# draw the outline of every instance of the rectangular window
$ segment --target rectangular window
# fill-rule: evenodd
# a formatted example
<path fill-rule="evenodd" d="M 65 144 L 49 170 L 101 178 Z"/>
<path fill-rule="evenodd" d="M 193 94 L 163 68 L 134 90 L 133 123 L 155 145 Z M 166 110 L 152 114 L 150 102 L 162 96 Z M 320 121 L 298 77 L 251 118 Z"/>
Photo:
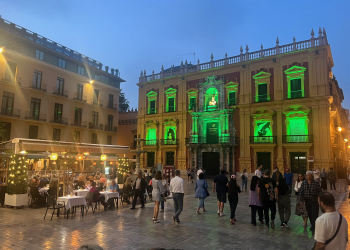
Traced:
<path fill-rule="evenodd" d="M 99 75 L 95 75 L 95 80 L 100 81 L 100 76 Z"/>
<path fill-rule="evenodd" d="M 74 131 L 74 136 L 73 140 L 76 142 L 80 142 L 80 131 Z"/>
<path fill-rule="evenodd" d="M 149 114 L 155 114 L 156 112 L 156 107 L 155 100 L 152 100 L 150 101 Z"/>
<path fill-rule="evenodd" d="M 33 79 L 32 87 L 36 89 L 41 89 L 42 77 L 42 72 L 37 70 L 34 70 Z"/>
<path fill-rule="evenodd" d="M 134 139 L 137 139 L 137 135 L 134 135 L 133 138 L 134 138 L 133 143 L 133 148 L 136 149 L 137 147 L 137 141 Z"/>
<path fill-rule="evenodd" d="M 96 129 L 98 126 L 98 112 L 93 111 L 92 114 L 92 124 Z"/>
<path fill-rule="evenodd" d="M 175 98 L 173 97 L 169 97 L 168 100 L 168 112 L 174 112 L 175 110 Z"/>
<path fill-rule="evenodd" d="M 109 95 L 108 104 L 108 108 L 112 108 L 111 109 L 113 108 L 114 100 L 114 95 L 110 94 Z"/>
<path fill-rule="evenodd" d="M 53 131 L 53 140 L 56 141 L 60 141 L 60 134 L 61 130 L 59 129 L 54 128 Z"/>
<path fill-rule="evenodd" d="M 0 135 L 0 141 L 8 141 L 10 140 L 11 130 L 11 123 L 5 122 L 0 122 L 0 127 L 3 131 Z"/>
<path fill-rule="evenodd" d="M 81 126 L 82 113 L 82 109 L 80 108 L 75 108 L 75 112 L 74 123 L 75 126 Z"/>
<path fill-rule="evenodd" d="M 14 93 L 3 91 L 3 96 L 1 110 L 1 114 L 6 115 L 12 116 L 13 112 L 14 97 Z"/>
<path fill-rule="evenodd" d="M 17 65 L 18 64 L 14 63 L 8 61 L 6 66 L 5 79 L 5 80 L 10 82 L 14 82 L 16 77 L 16 71 Z"/>
<path fill-rule="evenodd" d="M 82 100 L 83 98 L 83 85 L 81 84 L 77 84 L 77 92 L 76 96 L 77 100 Z"/>
<path fill-rule="evenodd" d="M 31 119 L 39 120 L 40 112 L 41 100 L 36 98 L 31 98 L 30 112 L 29 117 Z"/>
<path fill-rule="evenodd" d="M 99 90 L 95 89 L 94 88 L 93 99 L 93 103 L 94 105 L 98 105 L 99 97 Z"/>
<path fill-rule="evenodd" d="M 236 92 L 229 92 L 229 97 L 228 104 L 229 106 L 236 105 Z"/>
<path fill-rule="evenodd" d="M 290 95 L 292 99 L 296 98 L 300 98 L 303 97 L 303 93 L 302 93 L 303 91 L 301 85 L 301 80 L 300 78 L 298 79 L 292 79 L 290 82 L 291 95 Z"/>
<path fill-rule="evenodd" d="M 108 115 L 108 123 L 107 127 L 108 125 L 108 129 L 110 132 L 113 128 L 113 115 Z"/>
<path fill-rule="evenodd" d="M 267 87 L 267 83 L 262 83 L 264 84 L 259 84 L 258 87 L 258 94 L 257 99 L 256 97 L 257 102 L 264 102 L 268 101 Z"/>
<path fill-rule="evenodd" d="M 61 59 L 59 59 L 58 62 L 58 67 L 64 68 L 65 69 L 66 68 L 66 64 L 65 60 Z"/>
<path fill-rule="evenodd" d="M 107 135 L 107 145 L 112 145 L 112 136 L 111 135 Z"/>
<path fill-rule="evenodd" d="M 190 97 L 189 111 L 190 110 L 196 109 L 196 97 Z"/>
<path fill-rule="evenodd" d="M 62 122 L 62 118 L 63 104 L 61 104 L 55 103 L 54 114 L 54 122 L 62 123 L 60 122 Z"/>
<path fill-rule="evenodd" d="M 84 76 L 85 74 L 85 69 L 82 67 L 78 66 L 78 74 L 79 74 Z"/>
<path fill-rule="evenodd" d="M 91 143 L 94 144 L 98 144 L 97 135 L 96 133 L 92 133 L 91 136 Z"/>
<path fill-rule="evenodd" d="M 29 128 L 29 133 L 28 138 L 31 139 L 37 139 L 38 133 L 38 126 L 36 126 L 30 125 Z"/>
<path fill-rule="evenodd" d="M 44 52 L 40 51 L 41 50 L 36 50 L 35 58 L 41 60 L 45 59 L 44 58 Z"/>
<path fill-rule="evenodd" d="M 64 94 L 64 79 L 61 78 L 57 78 L 57 83 L 56 94 L 61 95 L 63 96 Z"/>
<path fill-rule="evenodd" d="M 147 145 L 157 145 L 157 140 L 156 131 L 155 127 L 154 129 L 152 128 L 153 129 L 148 129 L 146 144 Z"/>

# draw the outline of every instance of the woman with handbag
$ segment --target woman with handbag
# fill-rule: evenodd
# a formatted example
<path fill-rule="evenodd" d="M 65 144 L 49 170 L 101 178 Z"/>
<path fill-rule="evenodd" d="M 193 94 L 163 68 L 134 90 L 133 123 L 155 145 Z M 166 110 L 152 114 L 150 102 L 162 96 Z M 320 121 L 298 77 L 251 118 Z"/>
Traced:
<path fill-rule="evenodd" d="M 295 210 L 295 215 L 300 216 L 302 216 L 304 223 L 303 221 L 303 226 L 305 227 L 307 226 L 307 222 L 308 216 L 305 204 L 304 202 L 300 203 L 299 192 L 301 185 L 305 179 L 305 178 L 304 174 L 300 173 L 296 182 L 295 183 L 295 188 L 294 186 L 295 192 L 296 197 L 297 195 L 297 200 Z"/>
<path fill-rule="evenodd" d="M 205 179 L 204 181 L 204 174 L 202 173 L 200 173 L 198 177 L 200 178 L 196 181 L 195 194 L 195 198 L 198 198 L 199 200 L 199 205 L 197 211 L 197 215 L 201 214 L 200 212 L 200 208 L 202 208 L 203 212 L 207 212 L 206 211 L 204 207 L 204 202 L 205 198 L 209 196 L 209 193 L 207 189 L 209 187 Z"/>
<path fill-rule="evenodd" d="M 241 191 L 241 190 L 238 184 L 237 185 L 236 177 L 235 175 L 231 175 L 230 182 L 226 185 L 228 185 L 228 198 L 230 205 L 231 214 L 230 215 L 230 225 L 236 224 L 235 223 L 236 219 L 235 216 L 235 212 L 237 207 L 238 201 L 238 193 L 242 192 Z"/>
<path fill-rule="evenodd" d="M 165 193 L 164 191 L 162 198 L 161 196 L 161 201 L 160 206 L 161 204 L 161 208 L 160 212 L 164 212 L 164 206 L 165 198 L 167 198 L 169 190 L 168 182 L 167 182 L 166 178 L 166 174 L 163 174 L 162 176 L 162 180 L 163 190 L 165 190 Z"/>
<path fill-rule="evenodd" d="M 153 221 L 155 223 L 160 223 L 159 219 L 158 221 L 159 207 L 163 195 L 164 202 L 165 201 L 166 203 L 166 198 L 164 197 L 164 193 L 165 191 L 163 187 L 162 180 L 162 176 L 161 171 L 157 171 L 154 178 L 152 180 L 152 188 L 153 186 L 152 195 L 152 199 L 155 203 Z"/>

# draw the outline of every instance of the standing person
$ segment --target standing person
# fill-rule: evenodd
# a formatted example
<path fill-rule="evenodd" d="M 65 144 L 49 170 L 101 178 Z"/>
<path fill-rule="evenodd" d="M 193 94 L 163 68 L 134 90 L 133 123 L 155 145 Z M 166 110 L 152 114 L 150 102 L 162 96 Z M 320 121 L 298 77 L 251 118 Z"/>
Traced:
<path fill-rule="evenodd" d="M 205 179 L 204 181 L 204 173 L 200 173 L 198 177 L 200 178 L 196 181 L 195 194 L 195 198 L 198 198 L 199 200 L 199 205 L 197 210 L 197 214 L 201 214 L 200 212 L 200 208 L 202 208 L 203 212 L 207 212 L 206 211 L 204 207 L 204 201 L 205 199 L 208 195 L 207 191 L 208 185 L 206 181 Z"/>
<path fill-rule="evenodd" d="M 263 166 L 261 164 L 255 172 L 255 176 L 258 176 L 259 178 L 260 180 L 262 176 L 261 168 L 262 170 Z"/>
<path fill-rule="evenodd" d="M 286 180 L 283 178 L 281 178 L 278 187 L 277 185 L 279 193 L 278 191 L 279 196 L 278 203 L 278 209 L 281 222 L 281 226 L 279 227 L 285 227 L 289 229 L 288 222 L 290 218 L 291 213 L 291 209 L 290 194 L 289 188 L 286 183 Z"/>
<path fill-rule="evenodd" d="M 276 185 L 280 184 L 279 183 L 279 181 L 282 175 L 281 172 L 280 172 L 278 167 L 276 166 L 274 171 L 273 172 L 272 179 L 276 181 Z"/>
<path fill-rule="evenodd" d="M 318 182 L 320 183 L 320 169 L 318 166 L 315 170 L 314 168 L 313 175 L 314 173 L 314 179 Z"/>
<path fill-rule="evenodd" d="M 293 175 L 294 174 L 290 173 L 290 169 L 288 167 L 286 170 L 286 174 L 285 172 L 284 177 L 286 180 L 286 184 L 288 185 L 290 192 L 291 195 L 291 192 L 293 184 Z"/>
<path fill-rule="evenodd" d="M 251 180 L 250 189 L 250 199 L 249 206 L 251 209 L 251 224 L 252 226 L 256 226 L 256 213 L 258 210 L 258 213 L 260 224 L 263 224 L 263 209 L 261 200 L 258 197 L 258 191 L 259 177 L 255 176 L 253 176 Z"/>
<path fill-rule="evenodd" d="M 190 183 L 192 174 L 192 172 L 190 168 L 187 169 L 188 183 Z"/>
<path fill-rule="evenodd" d="M 242 189 L 241 187 L 242 192 L 245 184 L 245 191 L 247 191 L 247 190 L 248 174 L 246 170 L 247 169 L 244 169 L 241 175 L 242 185 Z"/>
<path fill-rule="evenodd" d="M 150 179 L 149 176 L 149 172 L 148 174 L 147 170 L 144 170 L 144 176 L 147 183 L 149 183 Z"/>
<path fill-rule="evenodd" d="M 199 174 L 202 173 L 203 173 L 203 171 L 201 167 L 197 172 L 196 174 L 197 178 L 198 181 L 199 179 Z"/>
<path fill-rule="evenodd" d="M 326 173 L 325 169 L 324 167 L 320 173 L 321 185 L 322 190 L 327 191 L 327 171 Z"/>
<path fill-rule="evenodd" d="M 204 179 L 206 179 L 206 170 L 203 168 Z"/>
<path fill-rule="evenodd" d="M 270 177 L 271 171 L 267 168 L 264 172 L 264 178 L 263 178 L 259 181 L 258 190 L 258 198 L 262 201 L 265 219 L 265 227 L 269 227 L 269 209 L 271 212 L 271 228 L 273 229 L 275 228 L 274 221 L 276 213 L 276 199 L 278 203 L 278 190 L 276 186 L 276 182 L 271 178 Z M 261 193 L 261 197 L 260 199 L 260 195 Z"/>
<path fill-rule="evenodd" d="M 219 216 L 225 216 L 224 212 L 223 214 L 224 207 L 224 203 L 226 203 L 226 188 L 228 181 L 227 177 L 225 175 L 225 170 L 223 169 L 221 169 L 220 174 L 215 177 L 213 184 L 213 193 L 215 193 L 215 183 L 216 185 L 216 190 L 218 202 L 218 210 L 217 212 Z"/>
<path fill-rule="evenodd" d="M 314 180 L 313 175 L 313 171 L 307 171 L 306 176 L 307 174 L 307 178 L 301 185 L 299 193 L 300 199 L 301 202 L 305 201 L 305 205 L 307 210 L 308 215 L 311 225 L 310 231 L 314 234 L 315 230 L 315 223 L 316 219 L 318 216 L 319 209 L 318 198 L 317 198 L 321 190 L 320 186 L 318 182 Z"/>
<path fill-rule="evenodd" d="M 305 204 L 305 202 L 300 200 L 300 198 L 299 194 L 301 185 L 305 179 L 305 178 L 304 174 L 300 173 L 296 182 L 295 183 L 295 194 L 297 197 L 295 211 L 295 215 L 300 216 L 302 216 L 303 220 L 303 227 L 307 227 L 307 222 L 308 216 Z"/>
<path fill-rule="evenodd" d="M 158 217 L 159 211 L 159 206 L 163 195 L 164 202 L 166 199 L 164 195 L 165 190 L 162 182 L 162 176 L 161 171 L 157 171 L 155 176 L 152 180 L 152 199 L 155 203 L 153 221 L 155 223 L 159 223 Z"/>
<path fill-rule="evenodd" d="M 347 168 L 343 167 L 340 167 L 338 171 L 339 188 L 339 193 L 341 193 L 341 189 L 343 185 L 344 187 L 344 192 L 347 192 L 348 191 L 347 178 Z"/>
<path fill-rule="evenodd" d="M 179 223 L 180 222 L 179 217 L 183 209 L 184 188 L 184 182 L 182 178 L 180 178 L 180 171 L 176 169 L 175 174 L 176 175 L 170 182 L 170 192 L 172 192 L 172 193 L 174 204 L 175 215 L 173 216 L 173 220 Z"/>
<path fill-rule="evenodd" d="M 197 166 L 195 169 L 194 175 L 194 179 L 197 180 L 198 179 L 197 174 L 199 170 Z"/>
<path fill-rule="evenodd" d="M 336 190 L 335 184 L 336 180 L 336 174 L 334 170 L 333 172 L 333 168 L 330 168 L 330 170 L 327 174 L 327 177 L 330 183 L 330 188 L 332 193 L 333 192 L 332 187 L 332 185 L 335 192 Z"/>
<path fill-rule="evenodd" d="M 133 198 L 131 210 L 135 209 L 136 204 L 138 196 L 141 200 L 141 208 L 143 208 L 145 207 L 144 202 L 144 194 L 147 186 L 147 182 L 146 181 L 142 176 L 142 172 L 138 172 L 137 175 L 138 176 L 134 183 L 133 187 L 134 191 L 134 196 Z"/>
<path fill-rule="evenodd" d="M 169 185 L 168 186 L 168 181 L 166 180 L 166 176 L 164 173 L 162 176 L 162 183 L 164 192 L 162 193 L 164 194 L 161 198 L 161 204 L 160 202 L 161 208 L 160 212 L 164 212 L 164 205 L 165 199 L 168 195 Z"/>
<path fill-rule="evenodd" d="M 327 192 L 323 192 L 319 194 L 318 200 L 321 210 L 323 213 L 316 221 L 316 227 L 314 239 L 316 239 L 315 250 L 342 250 L 346 249 L 348 238 L 348 224 L 346 220 L 335 208 L 335 199 L 333 195 Z"/>
<path fill-rule="evenodd" d="M 230 182 L 226 185 L 228 185 L 228 201 L 229 199 L 231 213 L 230 214 L 230 223 L 231 225 L 235 224 L 236 219 L 235 216 L 235 212 L 237 207 L 238 201 L 238 193 L 242 192 L 239 186 L 236 181 L 236 177 L 235 175 L 231 175 Z"/>

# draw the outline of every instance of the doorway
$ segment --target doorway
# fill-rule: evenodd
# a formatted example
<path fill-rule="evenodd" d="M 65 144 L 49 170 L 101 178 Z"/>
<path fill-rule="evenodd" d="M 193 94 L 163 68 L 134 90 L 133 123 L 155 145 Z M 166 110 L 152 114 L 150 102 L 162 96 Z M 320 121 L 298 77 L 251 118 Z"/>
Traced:
<path fill-rule="evenodd" d="M 170 152 L 166 152 L 166 165 L 175 165 L 174 162 L 174 152 L 172 151 Z"/>
<path fill-rule="evenodd" d="M 206 175 L 209 176 L 215 176 L 219 174 L 220 170 L 220 153 L 216 152 L 203 152 L 202 157 L 202 166 L 206 171 Z"/>
<path fill-rule="evenodd" d="M 294 153 L 290 153 L 291 161 L 291 169 L 290 169 L 292 173 L 305 173 L 307 170 L 307 165 L 306 152 L 296 152 Z"/>
<path fill-rule="evenodd" d="M 155 165 L 155 152 L 147 152 L 147 167 L 154 167 Z"/>
<path fill-rule="evenodd" d="M 271 171 L 271 152 L 257 152 L 257 164 L 256 169 L 261 165 L 263 166 L 262 171 L 266 170 L 264 169 L 270 169 Z"/>

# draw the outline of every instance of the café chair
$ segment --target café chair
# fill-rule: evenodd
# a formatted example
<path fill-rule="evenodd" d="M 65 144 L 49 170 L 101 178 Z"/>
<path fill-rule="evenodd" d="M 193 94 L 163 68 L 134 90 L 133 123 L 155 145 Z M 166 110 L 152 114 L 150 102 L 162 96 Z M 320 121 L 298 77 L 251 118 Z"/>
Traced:
<path fill-rule="evenodd" d="M 56 197 L 57 196 L 48 196 L 47 199 L 47 208 L 45 213 L 44 220 L 45 220 L 47 212 L 49 209 L 53 209 L 52 215 L 50 221 L 52 220 L 54 214 L 56 209 L 58 210 L 57 213 L 57 218 L 59 215 L 59 209 L 63 208 L 64 210 L 65 206 L 65 202 L 57 202 Z"/>
<path fill-rule="evenodd" d="M 91 207 L 93 215 L 94 213 L 95 212 L 97 208 L 97 204 L 100 204 L 100 202 L 93 202 L 93 193 L 91 192 L 89 192 L 86 197 L 87 206 L 86 207 L 86 213 L 88 212 L 90 205 Z"/>

